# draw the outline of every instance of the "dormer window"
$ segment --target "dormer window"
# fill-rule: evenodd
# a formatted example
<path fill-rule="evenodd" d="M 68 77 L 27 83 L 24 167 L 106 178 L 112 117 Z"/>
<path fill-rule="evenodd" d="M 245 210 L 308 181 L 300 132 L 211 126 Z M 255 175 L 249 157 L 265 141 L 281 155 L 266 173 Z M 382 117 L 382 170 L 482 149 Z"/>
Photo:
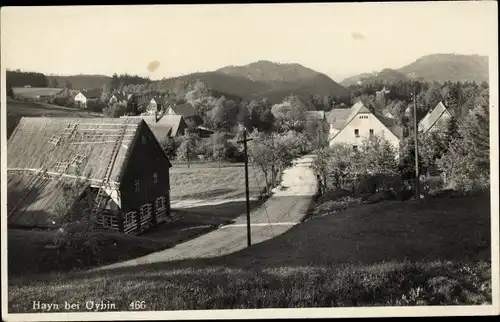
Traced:
<path fill-rule="evenodd" d="M 158 177 L 157 172 L 154 172 L 153 175 L 153 182 L 154 184 L 158 183 Z"/>
<path fill-rule="evenodd" d="M 140 187 L 140 183 L 139 180 L 135 180 L 134 183 L 134 191 L 137 192 L 138 192 Z"/>

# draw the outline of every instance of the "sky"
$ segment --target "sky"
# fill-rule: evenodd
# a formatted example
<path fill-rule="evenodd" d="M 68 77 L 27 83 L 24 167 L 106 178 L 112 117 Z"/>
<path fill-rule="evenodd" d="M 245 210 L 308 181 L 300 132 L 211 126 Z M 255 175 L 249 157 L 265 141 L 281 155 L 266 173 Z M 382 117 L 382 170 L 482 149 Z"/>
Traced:
<path fill-rule="evenodd" d="M 384 68 L 398 68 L 410 63 L 422 56 L 433 53 L 448 53 L 489 55 L 497 51 L 497 10 L 495 1 L 447 2 L 384 3 L 270 4 L 127 6 L 3 7 L 1 14 L 2 68 L 28 70 L 62 75 L 130 73 L 157 79 L 217 69 L 229 65 L 242 65 L 263 59 L 281 63 L 298 63 L 328 75 L 338 81 L 358 73 L 378 71 Z"/>

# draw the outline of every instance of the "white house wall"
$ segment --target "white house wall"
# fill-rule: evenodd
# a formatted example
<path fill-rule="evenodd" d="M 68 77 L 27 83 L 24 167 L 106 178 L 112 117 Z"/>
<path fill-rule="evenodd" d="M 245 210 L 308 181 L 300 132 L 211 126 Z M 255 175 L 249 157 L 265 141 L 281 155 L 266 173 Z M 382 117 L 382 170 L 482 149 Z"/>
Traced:
<path fill-rule="evenodd" d="M 78 93 L 74 98 L 75 103 L 80 102 L 80 106 L 85 107 L 86 107 L 87 100 L 85 96 L 81 93 Z"/>
<path fill-rule="evenodd" d="M 451 116 L 451 114 L 447 111 L 445 111 L 440 117 L 431 127 L 428 131 L 435 131 L 443 128 L 446 124 L 446 120 L 448 120 Z"/>
<path fill-rule="evenodd" d="M 373 135 L 384 137 L 386 139 L 398 150 L 400 141 L 398 137 L 391 132 L 379 119 L 372 114 L 366 113 L 357 114 L 334 138 L 331 134 L 330 146 L 331 146 L 337 143 L 343 143 L 361 146 L 364 139 L 369 138 L 370 133 L 370 129 L 373 129 Z M 355 137 L 355 129 L 359 129 L 359 137 Z"/>

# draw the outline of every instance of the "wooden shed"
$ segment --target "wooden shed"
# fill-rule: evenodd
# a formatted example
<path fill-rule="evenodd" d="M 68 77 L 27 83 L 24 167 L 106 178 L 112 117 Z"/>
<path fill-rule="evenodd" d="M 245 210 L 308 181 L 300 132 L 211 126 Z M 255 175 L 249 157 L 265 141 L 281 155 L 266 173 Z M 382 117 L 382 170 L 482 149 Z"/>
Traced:
<path fill-rule="evenodd" d="M 8 222 L 10 226 L 33 228 L 57 228 L 61 223 L 61 209 L 57 206 L 66 203 L 62 192 L 63 186 L 74 185 L 79 187 L 74 199 L 90 197 L 91 209 L 97 213 L 97 223 L 100 228 L 117 230 L 126 233 L 139 233 L 170 217 L 170 196 L 169 173 L 171 163 L 146 123 L 140 119 L 23 117 L 9 139 L 8 146 L 7 176 L 8 180 Z"/>

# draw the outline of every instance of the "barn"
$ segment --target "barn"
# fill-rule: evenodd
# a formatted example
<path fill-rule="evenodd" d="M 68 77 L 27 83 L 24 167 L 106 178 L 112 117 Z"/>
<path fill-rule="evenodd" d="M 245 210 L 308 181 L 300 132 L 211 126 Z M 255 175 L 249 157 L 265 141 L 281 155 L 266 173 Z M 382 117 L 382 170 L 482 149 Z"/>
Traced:
<path fill-rule="evenodd" d="M 64 188 L 73 187 L 73 198 L 77 201 L 88 201 L 90 215 L 94 214 L 98 228 L 115 230 L 125 233 L 138 234 L 170 218 L 170 195 L 169 174 L 171 163 L 146 123 L 140 119 L 23 117 L 8 140 L 7 182 L 8 190 L 8 223 L 10 227 L 22 228 L 55 229 L 61 225 L 69 208 L 73 207 L 74 201 L 68 202 Z"/>

